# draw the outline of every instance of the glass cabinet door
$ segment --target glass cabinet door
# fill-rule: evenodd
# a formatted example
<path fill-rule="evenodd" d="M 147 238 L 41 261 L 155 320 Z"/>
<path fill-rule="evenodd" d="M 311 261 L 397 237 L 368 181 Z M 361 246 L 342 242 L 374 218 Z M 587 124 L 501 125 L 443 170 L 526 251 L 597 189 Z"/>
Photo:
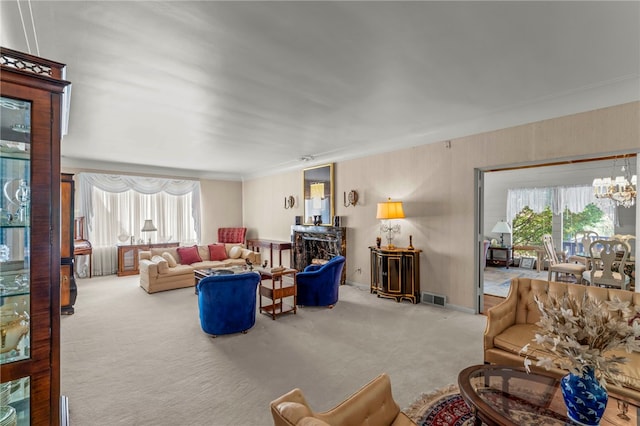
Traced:
<path fill-rule="evenodd" d="M 0 235 L 0 364 L 9 364 L 29 359 L 31 354 L 30 347 L 31 328 L 30 319 L 30 282 L 31 208 L 31 102 L 2 96 L 0 100 L 0 114 L 2 122 L 0 137 Z M 0 424 L 29 424 L 30 420 L 29 413 L 30 377 L 25 377 L 0 384 Z"/>

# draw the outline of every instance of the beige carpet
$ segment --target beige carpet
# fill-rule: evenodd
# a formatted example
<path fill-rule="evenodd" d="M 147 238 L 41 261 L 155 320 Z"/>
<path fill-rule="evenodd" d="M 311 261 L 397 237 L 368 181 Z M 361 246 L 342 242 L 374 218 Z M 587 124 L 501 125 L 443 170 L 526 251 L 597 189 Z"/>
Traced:
<path fill-rule="evenodd" d="M 301 308 L 296 315 L 288 315 L 274 321 L 264 315 L 258 315 L 256 325 L 247 333 L 210 338 L 201 331 L 198 318 L 197 297 L 190 288 L 147 295 L 138 285 L 139 276 L 79 279 L 75 316 L 62 316 L 61 391 L 69 397 L 71 425 L 75 426 L 116 425 L 271 425 L 268 403 L 294 387 L 300 387 L 315 410 L 326 411 L 383 371 L 389 372 L 395 400 L 404 408 L 422 394 L 455 382 L 459 371 L 469 365 L 482 363 L 482 337 L 486 317 L 421 304 L 399 303 L 369 294 L 368 288 L 347 285 L 340 288 L 340 300 L 334 309 Z"/>

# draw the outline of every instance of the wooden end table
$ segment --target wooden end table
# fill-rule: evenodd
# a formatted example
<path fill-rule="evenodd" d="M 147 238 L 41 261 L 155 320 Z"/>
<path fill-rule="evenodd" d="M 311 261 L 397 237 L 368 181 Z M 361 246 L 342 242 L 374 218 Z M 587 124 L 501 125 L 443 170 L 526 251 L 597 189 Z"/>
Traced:
<path fill-rule="evenodd" d="M 296 277 L 297 269 L 286 268 L 278 271 L 274 271 L 270 268 L 254 268 L 261 275 L 261 282 L 259 286 L 260 312 L 269 315 L 275 320 L 277 316 L 290 312 L 297 313 L 297 284 Z M 293 305 L 285 308 L 284 299 L 289 297 L 293 297 Z M 272 303 L 268 305 L 263 305 L 263 297 L 270 300 Z"/>
<path fill-rule="evenodd" d="M 543 372 L 535 373 L 527 373 L 524 368 L 493 365 L 475 365 L 462 370 L 458 377 L 458 383 L 462 397 L 469 406 L 475 417 L 475 425 L 480 426 L 483 421 L 486 425 L 517 426 L 527 424 L 534 425 L 538 424 L 563 426 L 577 424 L 567 418 L 566 409 L 560 387 L 560 378 L 550 373 Z M 609 392 L 608 403 L 600 424 L 607 425 L 637 426 L 640 418 L 639 402 L 617 396 Z"/>

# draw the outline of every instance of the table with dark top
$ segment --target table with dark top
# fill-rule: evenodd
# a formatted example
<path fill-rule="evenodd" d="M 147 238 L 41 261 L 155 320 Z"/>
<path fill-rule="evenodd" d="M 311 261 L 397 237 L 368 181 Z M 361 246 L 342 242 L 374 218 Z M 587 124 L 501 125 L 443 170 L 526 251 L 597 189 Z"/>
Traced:
<path fill-rule="evenodd" d="M 497 425 L 503 426 L 540 425 L 554 425 L 563 426 L 576 424 L 566 416 L 566 409 L 560 387 L 560 378 L 549 373 L 527 373 L 524 368 L 493 365 L 475 365 L 462 370 L 457 378 L 461 395 L 475 416 L 475 425 L 485 424 L 490 426 Z M 604 414 L 601 420 L 601 425 L 637 426 L 640 415 L 639 402 L 617 396 L 609 392 L 609 400 Z"/>

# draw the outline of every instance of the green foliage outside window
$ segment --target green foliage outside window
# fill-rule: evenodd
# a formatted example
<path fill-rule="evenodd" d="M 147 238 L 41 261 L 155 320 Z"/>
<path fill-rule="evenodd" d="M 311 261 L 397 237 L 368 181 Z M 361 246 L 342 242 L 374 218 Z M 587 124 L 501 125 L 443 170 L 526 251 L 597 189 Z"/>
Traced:
<path fill-rule="evenodd" d="M 563 220 L 563 235 L 565 241 L 574 241 L 576 232 L 586 230 L 595 230 L 600 235 L 604 234 L 603 230 L 599 230 L 604 215 L 603 211 L 593 204 L 588 204 L 582 212 L 578 213 L 572 213 L 565 209 Z"/>
<path fill-rule="evenodd" d="M 513 222 L 512 231 L 513 245 L 542 245 L 542 240 L 543 234 L 552 234 L 552 213 L 549 206 L 539 214 L 534 212 L 528 207 L 524 207 L 521 212 L 517 214 Z M 573 241 L 576 232 L 584 230 L 597 230 L 602 227 L 602 221 L 604 218 L 604 214 L 598 207 L 593 204 L 589 204 L 581 213 L 575 213 L 565 210 L 563 217 L 563 241 Z M 603 236 L 603 231 L 598 233 Z"/>
<path fill-rule="evenodd" d="M 513 245 L 542 245 L 542 238 L 544 234 L 550 234 L 552 231 L 552 212 L 548 206 L 542 213 L 536 213 L 528 207 L 524 207 L 516 216 L 512 225 L 512 231 Z"/>

